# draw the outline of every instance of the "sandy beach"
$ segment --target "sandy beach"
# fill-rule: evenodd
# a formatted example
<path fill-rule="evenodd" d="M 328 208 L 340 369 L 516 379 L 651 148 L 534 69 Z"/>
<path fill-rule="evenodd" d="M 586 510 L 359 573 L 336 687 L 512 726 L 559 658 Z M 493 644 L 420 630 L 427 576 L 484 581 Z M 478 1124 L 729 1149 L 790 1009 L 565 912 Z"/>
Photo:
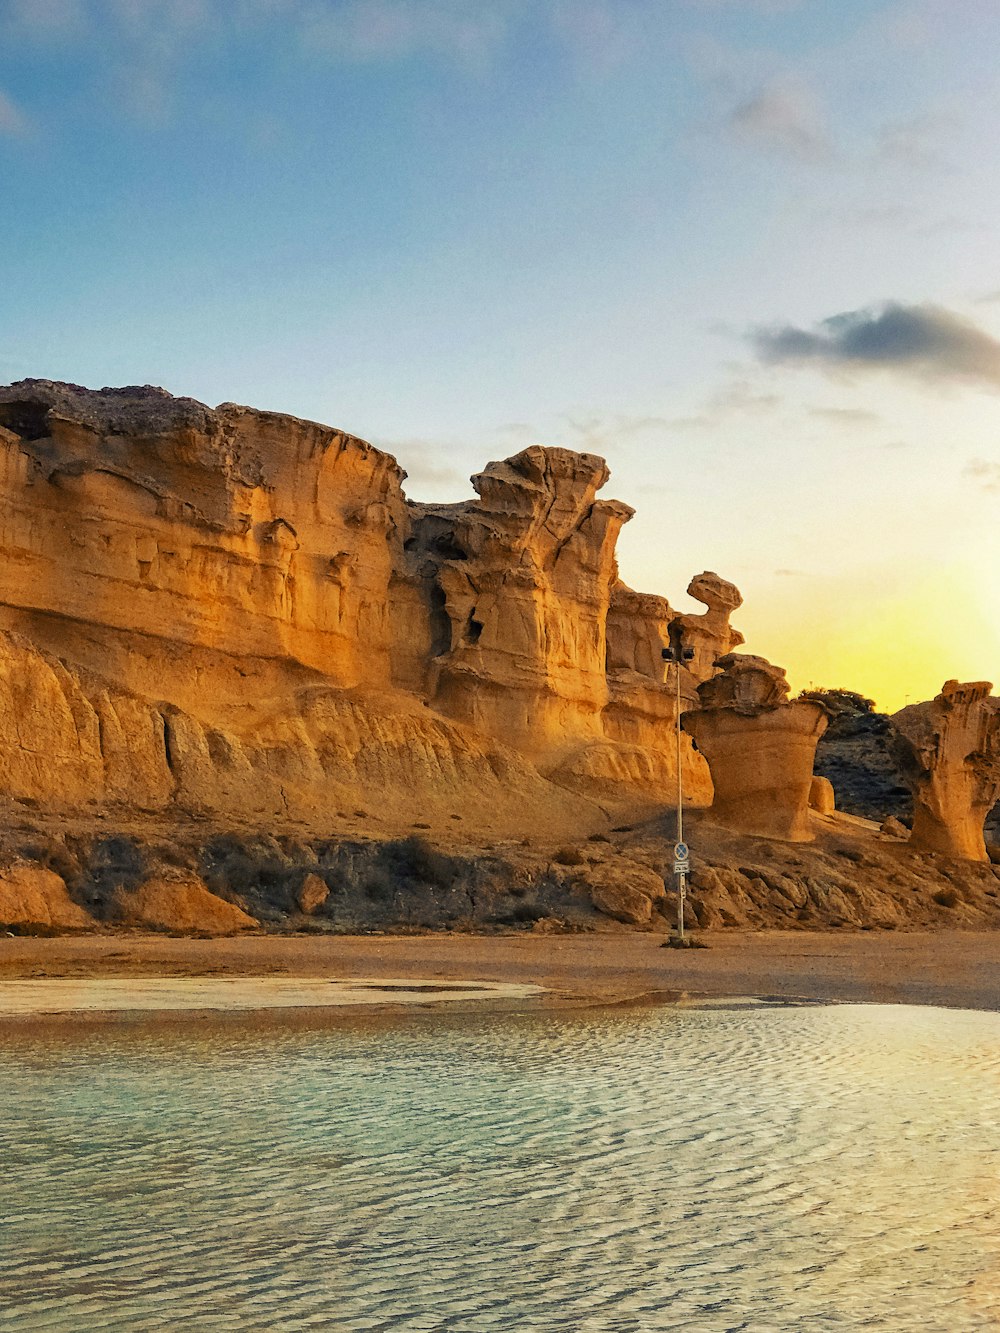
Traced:
<path fill-rule="evenodd" d="M 641 933 L 550 937 L 526 934 L 495 936 L 448 935 L 328 937 L 272 936 L 193 940 L 151 935 L 106 935 L 0 939 L 0 1019 L 33 1012 L 23 983 L 95 981 L 107 984 L 143 978 L 157 999 L 133 1007 L 165 1011 L 223 1007 L 270 1009 L 279 994 L 284 1008 L 331 1003 L 330 981 L 338 982 L 339 1006 L 356 1002 L 342 996 L 360 995 L 370 1007 L 379 981 L 389 988 L 381 1002 L 392 1005 L 442 1003 L 434 984 L 469 983 L 448 997 L 448 1003 L 562 1006 L 682 1001 L 686 998 L 744 996 L 848 1002 L 923 1004 L 990 1010 L 1000 1009 L 1000 933 L 955 931 L 930 933 L 720 933 L 709 938 L 707 948 L 681 951 L 662 947 L 663 937 Z M 60 1011 L 101 1010 L 91 986 L 61 988 Z M 241 978 L 239 987 L 208 987 L 204 1004 L 193 1002 L 192 983 Z M 228 1006 L 210 998 L 221 993 L 238 998 Z M 492 983 L 500 989 L 476 992 L 471 983 Z M 407 982 L 433 989 L 399 991 Z M 291 989 L 279 981 L 309 983 Z"/>

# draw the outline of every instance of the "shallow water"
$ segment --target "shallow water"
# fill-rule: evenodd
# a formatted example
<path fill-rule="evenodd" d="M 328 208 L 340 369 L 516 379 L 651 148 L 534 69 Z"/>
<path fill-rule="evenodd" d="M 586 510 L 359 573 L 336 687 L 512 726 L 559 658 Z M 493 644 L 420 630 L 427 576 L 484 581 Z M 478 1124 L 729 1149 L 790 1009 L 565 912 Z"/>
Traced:
<path fill-rule="evenodd" d="M 337 1027 L 257 1030 L 243 1023 L 103 1026 L 42 1035 L 12 1030 L 0 1036 L 0 1325 L 6 1330 L 301 1329 L 647 1333 L 662 1330 L 962 1330 L 1000 1327 L 1000 1015 L 910 1008 L 846 1007 L 618 1010 L 569 1014 L 424 1014 Z"/>

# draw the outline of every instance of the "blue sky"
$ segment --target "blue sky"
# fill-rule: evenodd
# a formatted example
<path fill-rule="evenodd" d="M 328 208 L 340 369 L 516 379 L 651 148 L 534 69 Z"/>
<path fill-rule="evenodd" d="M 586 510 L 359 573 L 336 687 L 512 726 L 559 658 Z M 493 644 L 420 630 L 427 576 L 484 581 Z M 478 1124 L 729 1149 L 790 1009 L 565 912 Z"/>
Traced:
<path fill-rule="evenodd" d="M 154 382 L 214 404 L 228 399 L 316 418 L 353 431 L 398 454 L 415 498 L 462 498 L 471 472 L 534 441 L 604 453 L 614 473 L 607 491 L 638 508 L 620 543 L 623 577 L 684 607 L 687 577 L 710 567 L 742 586 L 748 647 L 788 667 L 794 684 L 854 685 L 892 707 L 934 693 L 946 676 L 1000 678 L 1000 219 L 1000 158 L 993 141 L 1000 105 L 1000 0 L 496 0 L 0 0 L 0 381 L 40 375 L 94 385 Z"/>

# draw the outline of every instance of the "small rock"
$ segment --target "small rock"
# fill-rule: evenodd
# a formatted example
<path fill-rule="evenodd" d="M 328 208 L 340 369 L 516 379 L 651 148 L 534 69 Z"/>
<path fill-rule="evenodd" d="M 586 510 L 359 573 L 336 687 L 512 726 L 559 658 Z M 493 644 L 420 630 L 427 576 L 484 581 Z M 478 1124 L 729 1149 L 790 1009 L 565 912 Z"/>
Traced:
<path fill-rule="evenodd" d="M 649 869 L 634 862 L 620 862 L 615 864 L 601 863 L 589 867 L 580 877 L 581 883 L 586 886 L 593 906 L 602 913 L 626 924 L 649 927 L 652 919 L 653 902 L 665 896 L 662 878 Z"/>
<path fill-rule="evenodd" d="M 809 807 L 821 815 L 832 815 L 835 811 L 835 793 L 832 784 L 826 777 L 814 776 L 811 781 L 809 793 Z"/>
<path fill-rule="evenodd" d="M 329 888 L 324 879 L 314 873 L 309 873 L 305 877 L 298 892 L 296 900 L 299 910 L 306 915 L 310 915 L 317 911 L 326 901 L 329 895 Z"/>
<path fill-rule="evenodd" d="M 909 836 L 909 832 L 899 819 L 894 816 L 890 816 L 885 819 L 880 827 L 880 831 L 883 835 L 894 838 L 907 839 Z"/>

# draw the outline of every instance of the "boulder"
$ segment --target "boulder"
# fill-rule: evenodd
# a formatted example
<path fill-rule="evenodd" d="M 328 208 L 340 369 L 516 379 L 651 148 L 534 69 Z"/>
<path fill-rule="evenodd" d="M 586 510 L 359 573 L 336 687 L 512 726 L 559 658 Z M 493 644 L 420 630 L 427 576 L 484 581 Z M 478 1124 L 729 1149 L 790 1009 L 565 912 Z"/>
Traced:
<path fill-rule="evenodd" d="M 910 832 L 908 828 L 898 819 L 894 816 L 889 816 L 882 823 L 880 827 L 880 833 L 885 836 L 897 839 L 908 839 Z"/>
<path fill-rule="evenodd" d="M 134 890 L 118 890 L 113 898 L 112 911 L 114 919 L 120 924 L 163 930 L 200 934 L 225 935 L 257 927 L 259 923 L 240 908 L 210 892 L 196 875 L 180 873 L 174 877 L 162 876 L 148 879 Z"/>
<path fill-rule="evenodd" d="M 835 794 L 832 783 L 826 778 L 814 775 L 810 784 L 808 803 L 810 808 L 823 815 L 833 815 L 836 809 Z"/>
<path fill-rule="evenodd" d="M 586 890 L 594 907 L 604 914 L 626 924 L 648 927 L 652 920 L 654 903 L 666 897 L 662 878 L 648 868 L 632 861 L 599 862 L 580 875 L 578 881 Z"/>
<path fill-rule="evenodd" d="M 298 891 L 296 900 L 299 911 L 306 915 L 311 915 L 324 905 L 329 895 L 329 888 L 325 880 L 314 873 L 309 873 L 305 877 Z"/>
<path fill-rule="evenodd" d="M 64 881 L 52 871 L 31 865 L 13 865 L 0 870 L 0 926 L 39 926 L 71 930 L 92 929 L 95 925 L 94 919 L 70 898 Z"/>

